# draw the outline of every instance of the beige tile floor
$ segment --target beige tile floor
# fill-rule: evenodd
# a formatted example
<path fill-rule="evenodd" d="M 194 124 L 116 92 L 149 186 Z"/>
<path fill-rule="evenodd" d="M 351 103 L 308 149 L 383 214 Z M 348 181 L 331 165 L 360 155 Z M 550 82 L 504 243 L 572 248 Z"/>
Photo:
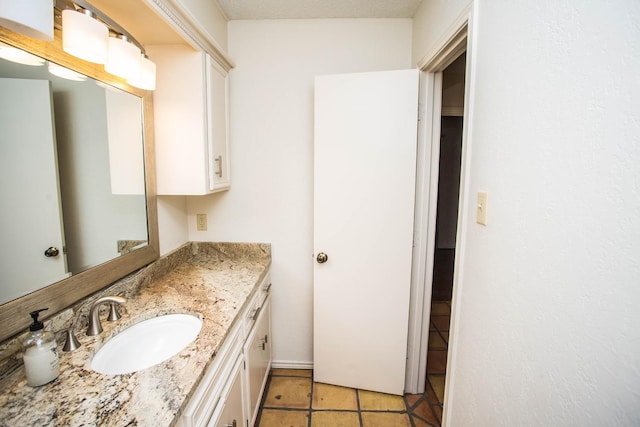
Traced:
<path fill-rule="evenodd" d="M 439 427 L 441 423 L 449 323 L 450 307 L 449 302 L 433 302 L 432 308 L 431 326 L 427 367 L 427 389 L 425 394 L 397 396 L 313 382 L 313 371 L 307 370 L 272 369 L 256 423 L 257 427 L 432 427 Z"/>

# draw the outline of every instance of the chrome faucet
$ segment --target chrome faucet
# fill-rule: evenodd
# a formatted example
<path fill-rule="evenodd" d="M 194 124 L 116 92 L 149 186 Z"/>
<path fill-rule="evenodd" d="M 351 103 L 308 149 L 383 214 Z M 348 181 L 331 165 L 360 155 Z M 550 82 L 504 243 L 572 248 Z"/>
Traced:
<path fill-rule="evenodd" d="M 91 306 L 88 317 L 88 328 L 86 334 L 90 336 L 98 335 L 103 331 L 99 316 L 100 311 L 99 308 L 102 303 L 110 303 L 111 305 L 109 316 L 107 320 L 117 320 L 120 316 L 116 308 L 116 304 L 123 304 L 127 302 L 126 298 L 118 296 L 106 296 L 97 299 Z"/>

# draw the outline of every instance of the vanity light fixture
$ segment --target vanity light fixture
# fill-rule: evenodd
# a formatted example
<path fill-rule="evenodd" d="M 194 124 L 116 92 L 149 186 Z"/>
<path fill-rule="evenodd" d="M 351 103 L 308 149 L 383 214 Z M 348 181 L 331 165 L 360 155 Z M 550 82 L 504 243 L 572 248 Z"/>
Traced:
<path fill-rule="evenodd" d="M 61 27 L 63 42 L 63 49 L 68 53 L 79 58 L 93 63 L 104 64 L 105 71 L 127 80 L 130 85 L 147 90 L 155 90 L 155 64 L 145 56 L 143 46 L 123 28 L 106 15 L 92 6 L 84 0 L 54 0 L 56 9 L 62 11 Z"/>
<path fill-rule="evenodd" d="M 141 57 L 141 50 L 137 46 L 129 42 L 127 35 L 122 35 L 117 37 L 109 37 L 108 41 L 107 60 L 105 64 L 105 71 L 125 79 L 134 78 L 137 74 L 140 67 Z"/>
<path fill-rule="evenodd" d="M 109 31 L 106 25 L 94 18 L 94 13 L 87 9 L 79 10 L 66 9 L 61 12 L 62 18 L 62 43 L 64 51 L 78 58 L 94 63 L 105 64 L 107 59 L 107 40 L 109 35 Z"/>
<path fill-rule="evenodd" d="M 155 63 L 148 59 L 147 55 L 141 55 L 138 71 L 135 76 L 127 79 L 127 83 L 135 87 L 146 90 L 155 90 L 156 82 L 156 67 Z"/>
<path fill-rule="evenodd" d="M 52 41 L 53 37 L 54 21 L 53 0 L 0 0 L 0 25 L 11 30 L 39 40 Z"/>
<path fill-rule="evenodd" d="M 124 79 L 131 85 L 146 90 L 155 90 L 155 64 L 145 56 L 143 46 L 123 28 L 107 16 L 83 0 L 0 0 L 0 25 L 29 37 L 49 41 L 53 41 L 54 25 L 62 30 L 62 40 L 63 50 L 69 54 L 86 61 L 104 65 L 106 71 Z M 54 9 L 61 11 L 60 15 L 54 16 Z M 61 15 L 61 20 L 56 19 Z"/>

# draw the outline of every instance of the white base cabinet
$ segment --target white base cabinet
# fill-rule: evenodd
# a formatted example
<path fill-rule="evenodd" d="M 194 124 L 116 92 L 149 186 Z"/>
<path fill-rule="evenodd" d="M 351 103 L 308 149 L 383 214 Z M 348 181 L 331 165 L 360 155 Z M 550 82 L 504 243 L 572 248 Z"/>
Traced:
<path fill-rule="evenodd" d="M 204 52 L 196 51 L 186 45 L 152 45 L 147 47 L 147 53 L 157 66 L 157 82 L 154 94 L 154 118 L 156 155 L 157 195 L 203 195 L 230 189 L 230 170 L 228 124 L 228 73 Z"/>
<path fill-rule="evenodd" d="M 268 298 L 261 307 L 261 311 L 258 315 L 254 326 L 245 344 L 243 353 L 245 358 L 245 382 L 247 405 L 246 404 L 247 411 L 246 415 L 250 426 L 254 425 L 271 364 L 270 304 L 270 298 Z"/>
<path fill-rule="evenodd" d="M 221 413 L 215 422 L 209 424 L 209 426 L 222 427 L 242 427 L 244 418 L 243 401 L 243 392 L 242 383 L 244 362 L 241 355 L 237 361 L 230 378 L 228 388 L 224 394 L 225 398 L 222 404 Z"/>
<path fill-rule="evenodd" d="M 180 427 L 253 427 L 271 366 L 270 286 L 270 275 L 267 274 L 244 311 L 236 321 L 212 362 L 176 424 Z"/>

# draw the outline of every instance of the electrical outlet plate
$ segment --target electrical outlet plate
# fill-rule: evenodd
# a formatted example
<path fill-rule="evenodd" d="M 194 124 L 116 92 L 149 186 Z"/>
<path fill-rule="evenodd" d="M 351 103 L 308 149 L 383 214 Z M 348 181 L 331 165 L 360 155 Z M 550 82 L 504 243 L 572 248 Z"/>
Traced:
<path fill-rule="evenodd" d="M 207 231 L 207 215 L 205 214 L 196 214 L 197 224 L 197 231 Z"/>
<path fill-rule="evenodd" d="M 487 226 L 487 213 L 488 193 L 484 191 L 479 191 L 477 198 L 477 223 L 483 225 Z"/>

